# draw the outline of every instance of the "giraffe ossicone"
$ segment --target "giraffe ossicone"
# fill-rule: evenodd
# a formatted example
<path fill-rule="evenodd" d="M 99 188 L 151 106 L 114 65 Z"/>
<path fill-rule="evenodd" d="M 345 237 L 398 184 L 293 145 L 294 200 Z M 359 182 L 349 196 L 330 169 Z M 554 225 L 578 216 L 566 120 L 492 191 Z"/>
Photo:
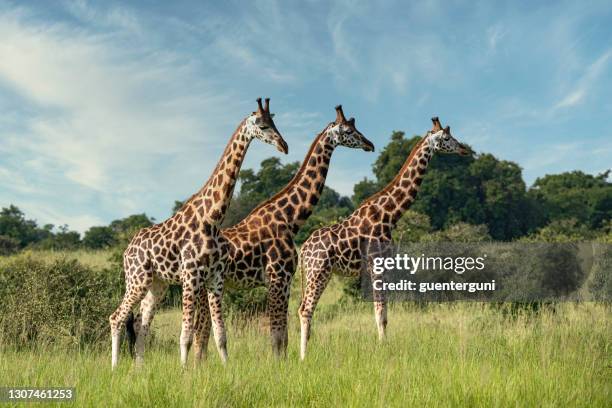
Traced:
<path fill-rule="evenodd" d="M 227 252 L 220 238 L 220 227 L 230 202 L 238 175 L 248 148 L 254 138 L 275 146 L 282 153 L 287 153 L 288 147 L 275 125 L 269 110 L 269 98 L 265 102 L 265 108 L 257 98 L 258 109 L 242 121 L 230 139 L 220 159 L 205 185 L 187 201 L 174 215 L 163 222 L 141 230 L 133 237 L 124 254 L 124 264 L 126 291 L 121 304 L 109 318 L 112 342 L 112 369 L 118 364 L 121 331 L 134 306 L 140 303 L 140 312 L 136 319 L 129 319 L 131 332 L 135 333 L 134 353 L 137 364 L 141 364 L 144 357 L 144 343 L 156 310 L 170 284 L 182 284 L 182 299 L 183 315 L 180 342 L 181 363 L 185 365 L 193 338 L 195 313 L 201 303 L 206 303 L 213 323 L 216 346 L 223 362 L 227 359 L 226 337 L 221 304 L 223 285 L 222 272 Z"/>
<path fill-rule="evenodd" d="M 390 248 L 386 244 L 391 242 L 391 232 L 404 212 L 408 209 L 415 199 L 430 160 L 435 153 L 453 153 L 463 155 L 470 155 L 470 150 L 457 141 L 451 134 L 449 126 L 443 129 L 438 118 L 432 118 L 433 127 L 412 150 L 399 172 L 387 186 L 364 201 L 349 217 L 338 223 L 314 231 L 301 247 L 301 262 L 302 278 L 306 280 L 299 309 L 301 328 L 300 357 L 304 360 L 311 327 L 311 320 L 318 301 L 334 272 L 346 276 L 359 276 L 365 257 L 371 277 L 371 258 L 385 254 L 361 253 L 366 248 Z M 383 292 L 374 291 L 375 318 L 380 339 L 384 339 L 387 322 L 386 304 Z"/>

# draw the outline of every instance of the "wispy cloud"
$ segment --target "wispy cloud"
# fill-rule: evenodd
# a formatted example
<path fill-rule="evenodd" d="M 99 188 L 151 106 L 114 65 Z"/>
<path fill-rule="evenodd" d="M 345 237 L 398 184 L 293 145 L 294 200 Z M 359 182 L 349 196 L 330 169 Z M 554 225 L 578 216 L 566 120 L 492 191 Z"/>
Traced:
<path fill-rule="evenodd" d="M 23 102 L 32 106 L 31 112 L 20 118 L 26 131 L 6 134 L 0 141 L 0 150 L 10 150 L 12 157 L 19 157 L 19 169 L 3 168 L 3 174 L 19 172 L 22 183 L 11 183 L 12 187 L 22 189 L 26 185 L 43 187 L 45 174 L 56 172 L 65 175 L 65 189 L 81 188 L 115 196 L 118 206 L 127 198 L 141 193 L 145 202 L 157 181 L 170 179 L 159 165 L 160 158 L 170 155 L 196 159 L 195 151 L 207 151 L 202 136 L 227 138 L 219 129 L 228 126 L 226 113 L 218 107 L 231 105 L 228 93 L 201 78 L 187 60 L 167 52 L 155 51 L 142 46 L 124 47 L 125 25 L 131 30 L 138 24 L 136 20 L 123 21 L 126 14 L 113 10 L 104 23 L 117 20 L 121 16 L 120 29 L 101 35 L 62 23 L 49 24 L 37 22 L 25 9 L 7 11 L 0 15 L 0 80 L 4 87 L 21 96 Z M 35 157 L 47 171 L 43 173 L 27 159 Z M 204 112 L 215 121 L 207 120 L 199 112 Z M 115 212 L 120 213 L 134 208 L 124 208 Z M 86 14 L 86 5 L 78 10 Z M 97 11 L 87 15 L 101 16 Z M 66 221 L 75 224 L 69 217 Z"/>
<path fill-rule="evenodd" d="M 487 30 L 487 34 L 488 44 L 491 50 L 495 51 L 500 43 L 506 35 L 507 31 L 504 26 L 500 22 Z"/>
<path fill-rule="evenodd" d="M 612 56 L 612 49 L 609 49 L 588 66 L 586 68 L 583 75 L 579 78 L 575 86 L 554 106 L 553 110 L 574 107 L 583 103 L 588 95 L 588 93 L 595 85 L 597 81 L 606 71 L 610 57 Z"/>
<path fill-rule="evenodd" d="M 161 219 L 168 214 L 173 200 L 187 196 L 206 180 L 219 154 L 239 120 L 252 109 L 256 96 L 271 96 L 277 125 L 290 144 L 290 154 L 283 161 L 301 160 L 314 135 L 333 119 L 333 105 L 340 103 L 357 118 L 358 127 L 381 149 L 393 128 L 410 134 L 421 133 L 430 116 L 439 114 L 458 136 L 476 148 L 520 163 L 529 181 L 543 173 L 578 168 L 593 171 L 604 168 L 610 157 L 609 143 L 592 118 L 609 116 L 611 32 L 606 20 L 611 12 L 608 2 L 566 3 L 527 8 L 517 3 L 500 10 L 484 2 L 470 6 L 433 0 L 410 3 L 388 0 L 375 5 L 358 1 L 285 3 L 275 0 L 265 0 L 229 5 L 225 2 L 189 2 L 179 5 L 84 1 L 19 5 L 0 1 L 0 198 L 2 206 L 14 202 L 42 222 L 65 223 L 81 230 L 94 223 L 144 211 Z M 336 153 L 327 184 L 349 195 L 355 182 L 371 173 L 370 165 L 376 156 L 345 150 Z M 255 142 L 244 165 L 251 168 L 276 152 Z"/>

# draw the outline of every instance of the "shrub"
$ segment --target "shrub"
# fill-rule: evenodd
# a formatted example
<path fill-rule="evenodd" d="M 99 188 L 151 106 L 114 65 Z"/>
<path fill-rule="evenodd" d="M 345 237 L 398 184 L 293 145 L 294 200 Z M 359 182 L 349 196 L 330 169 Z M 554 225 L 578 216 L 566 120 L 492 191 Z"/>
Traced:
<path fill-rule="evenodd" d="M 2 343 L 22 347 L 36 343 L 72 345 L 91 344 L 101 339 L 108 331 L 108 317 L 117 305 L 122 294 L 122 277 L 87 267 L 74 260 L 61 259 L 50 262 L 41 261 L 26 255 L 17 257 L 0 266 L 0 339 Z"/>
<path fill-rule="evenodd" d="M 256 288 L 242 289 L 225 288 L 224 292 L 223 301 L 223 309 L 225 314 L 237 317 L 250 317 L 267 312 L 266 311 L 267 303 L 267 288 L 263 287 L 254 287 Z"/>
<path fill-rule="evenodd" d="M 612 273 L 610 272 L 612 268 L 612 245 L 609 243 L 593 243 L 595 258 L 595 263 L 592 268 L 592 279 L 589 285 L 589 289 L 594 300 L 608 302 L 612 302 Z"/>
<path fill-rule="evenodd" d="M 19 251 L 20 247 L 20 242 L 16 239 L 9 236 L 4 235 L 0 235 L 0 256 L 5 255 L 10 255 L 15 253 Z"/>

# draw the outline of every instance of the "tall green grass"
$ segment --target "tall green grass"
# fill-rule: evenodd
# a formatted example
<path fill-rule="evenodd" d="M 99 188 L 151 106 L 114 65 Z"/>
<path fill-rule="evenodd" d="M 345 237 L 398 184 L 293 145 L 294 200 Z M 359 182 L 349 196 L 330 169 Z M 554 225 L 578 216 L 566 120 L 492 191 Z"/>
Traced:
<path fill-rule="evenodd" d="M 422 307 L 398 303 L 390 307 L 388 337 L 384 343 L 378 343 L 371 304 L 350 302 L 343 298 L 342 283 L 336 277 L 332 280 L 318 306 L 306 362 L 299 362 L 299 324 L 296 312 L 300 294 L 299 273 L 294 281 L 290 306 L 289 347 L 287 359 L 278 361 L 272 354 L 264 318 L 247 321 L 228 317 L 230 361 L 226 366 L 221 366 L 211 339 L 208 360 L 198 367 L 191 365 L 185 370 L 180 368 L 178 348 L 181 315 L 178 309 L 165 310 L 156 315 L 142 370 L 136 370 L 126 352 L 116 372 L 110 372 L 110 341 L 94 346 L 35 346 L 18 350 L 0 342 L 0 386 L 76 387 L 76 406 L 261 406 L 265 407 L 308 406 L 409 406 L 558 407 L 563 406 L 612 407 L 612 324 L 610 305 L 561 303 L 553 309 L 545 308 L 536 313 L 521 310 L 505 313 L 498 308 L 476 303 L 429 304 Z M 102 269 L 108 265 L 109 252 L 68 253 L 44 251 L 30 254 L 48 262 L 74 257 L 89 267 Z"/>
<path fill-rule="evenodd" d="M 113 252 L 112 250 L 90 250 L 81 249 L 77 250 L 29 250 L 23 251 L 16 255 L 6 256 L 0 256 L 0 265 L 10 262 L 17 257 L 28 256 L 38 260 L 50 263 L 61 259 L 76 260 L 88 267 L 99 269 L 103 269 L 111 266 L 110 258 Z"/>
<path fill-rule="evenodd" d="M 306 362 L 298 362 L 299 329 L 294 307 L 291 312 L 289 353 L 286 360 L 277 361 L 271 353 L 265 328 L 257 322 L 245 325 L 230 322 L 229 348 L 230 360 L 226 367 L 221 365 L 211 342 L 208 360 L 199 367 L 180 368 L 178 356 L 179 311 L 171 310 L 157 315 L 153 339 L 147 349 L 145 365 L 140 371 L 133 367 L 128 356 L 124 355 L 117 372 L 111 373 L 109 349 L 84 349 L 70 352 L 65 349 L 43 349 L 24 351 L 3 350 L 0 360 L 1 385 L 28 386 L 75 386 L 77 391 L 76 405 L 83 406 L 235 406 L 501 406 L 559 407 L 563 406 L 606 407 L 611 405 L 612 374 L 610 309 L 604 306 L 591 304 L 565 304 L 536 314 L 523 313 L 509 317 L 483 304 L 445 304 L 419 308 L 397 305 L 389 311 L 390 323 L 387 340 L 381 344 L 377 340 L 370 305 L 366 304 L 336 308 L 328 303 L 321 308 L 323 319 L 317 319 Z"/>

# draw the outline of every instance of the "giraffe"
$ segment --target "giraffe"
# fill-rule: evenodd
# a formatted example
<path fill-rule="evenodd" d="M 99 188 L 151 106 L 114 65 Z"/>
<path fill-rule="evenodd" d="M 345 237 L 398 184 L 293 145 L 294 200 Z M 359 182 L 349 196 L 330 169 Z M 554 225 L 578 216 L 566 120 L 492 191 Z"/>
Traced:
<path fill-rule="evenodd" d="M 399 172 L 387 186 L 363 202 L 351 215 L 341 222 L 314 231 L 301 247 L 302 274 L 306 279 L 306 285 L 298 312 L 301 325 L 301 343 L 300 358 L 305 358 L 312 316 L 317 303 L 330 279 L 332 272 L 349 276 L 359 276 L 362 266 L 366 266 L 371 274 L 371 259 L 376 254 L 372 252 L 364 253 L 367 249 L 388 247 L 387 243 L 391 243 L 391 232 L 403 213 L 408 209 L 415 199 L 430 160 L 435 152 L 465 155 L 470 154 L 470 150 L 457 141 L 451 134 L 449 126 L 443 129 L 438 118 L 432 118 L 433 127 L 412 150 Z M 384 338 L 387 321 L 384 294 L 374 291 L 375 318 L 380 340 Z M 366 257 L 368 265 L 362 265 Z"/>
<path fill-rule="evenodd" d="M 293 240 L 296 233 L 310 215 L 322 192 L 332 154 L 336 146 L 346 146 L 350 148 L 360 148 L 366 151 L 374 151 L 374 145 L 356 129 L 354 118 L 346 119 L 341 106 L 336 106 L 336 120 L 328 124 L 315 138 L 298 172 L 284 188 L 268 200 L 258 206 L 243 220 L 234 226 L 222 230 L 222 236 L 229 244 L 229 255 L 224 273 L 224 278 L 226 285 L 237 288 L 249 288 L 266 285 L 268 289 L 268 300 L 267 304 L 273 350 L 276 356 L 285 355 L 287 343 L 287 311 L 291 281 L 297 261 L 297 254 Z M 202 320 L 197 323 L 196 339 L 194 347 L 197 354 L 206 350 L 210 329 L 210 318 L 208 313 L 197 313 Z"/>
<path fill-rule="evenodd" d="M 227 359 L 225 331 L 221 309 L 223 283 L 221 274 L 225 251 L 219 240 L 220 226 L 232 196 L 237 176 L 250 143 L 254 137 L 274 146 L 286 155 L 288 147 L 275 125 L 269 110 L 269 97 L 265 102 L 265 108 L 258 97 L 258 110 L 245 118 L 234 132 L 207 183 L 188 200 L 176 214 L 159 224 L 140 230 L 133 238 L 124 253 L 124 264 L 126 291 L 121 304 L 109 318 L 112 340 L 112 368 L 116 367 L 118 360 L 120 331 L 135 305 L 140 302 L 140 315 L 138 319 L 130 319 L 131 325 L 136 320 L 136 329 L 128 326 L 128 332 L 137 332 L 134 346 L 136 365 L 143 364 L 144 342 L 156 309 L 163 297 L 169 284 L 181 284 L 183 315 L 180 343 L 181 364 L 185 365 L 192 340 L 194 314 L 203 293 L 207 294 L 214 325 L 214 334 L 218 351 L 223 362 Z"/>

